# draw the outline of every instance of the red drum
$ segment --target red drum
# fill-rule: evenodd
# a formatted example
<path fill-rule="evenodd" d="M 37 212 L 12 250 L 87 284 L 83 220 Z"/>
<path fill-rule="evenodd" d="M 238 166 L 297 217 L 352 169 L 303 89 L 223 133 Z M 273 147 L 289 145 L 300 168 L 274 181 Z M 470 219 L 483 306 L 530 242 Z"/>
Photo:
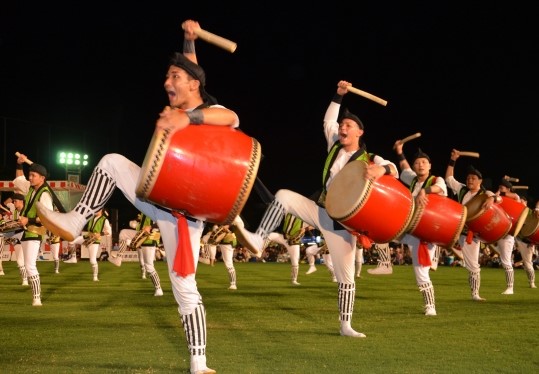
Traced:
<path fill-rule="evenodd" d="M 531 210 L 530 210 L 527 215 L 526 219 L 519 233 L 519 237 L 529 240 L 532 244 L 539 244 L 539 220 Z"/>
<path fill-rule="evenodd" d="M 497 204 L 493 204 L 490 208 L 486 210 L 482 208 L 483 205 L 488 196 L 487 194 L 480 194 L 475 196 L 465 204 L 468 212 L 466 223 L 467 227 L 482 241 L 487 244 L 494 243 L 508 234 L 511 229 L 512 224 L 511 219 L 507 213 Z"/>
<path fill-rule="evenodd" d="M 499 204 L 502 208 L 508 214 L 511 219 L 512 223 L 512 227 L 509 233 L 510 235 L 517 236 L 519 233 L 525 221 L 528 214 L 529 208 L 521 203 L 513 199 L 507 197 L 503 197 Z"/>
<path fill-rule="evenodd" d="M 416 204 L 413 216 L 410 224 L 408 228 L 408 233 L 424 241 L 447 248 L 452 248 L 455 243 L 458 239 L 465 225 L 467 216 L 467 207 L 450 198 L 436 194 L 428 194 L 428 202 L 426 206 L 422 207 Z"/>
<path fill-rule="evenodd" d="M 376 243 L 384 243 L 392 241 L 405 233 L 413 214 L 414 202 L 410 191 L 397 179 L 392 176 L 385 175 L 373 182 L 364 179 L 367 162 L 356 160 L 349 163 L 336 175 L 327 192 L 325 204 L 329 216 L 337 221 L 350 230 L 366 235 Z"/>
<path fill-rule="evenodd" d="M 261 154 L 261 147 L 258 141 L 239 131 L 226 126 L 198 125 L 191 125 L 179 131 L 162 130 L 156 129 L 144 160 L 136 191 L 138 197 L 169 209 L 181 212 L 189 216 L 218 224 L 231 224 L 236 216 L 240 214 L 249 196 L 257 175 Z"/>

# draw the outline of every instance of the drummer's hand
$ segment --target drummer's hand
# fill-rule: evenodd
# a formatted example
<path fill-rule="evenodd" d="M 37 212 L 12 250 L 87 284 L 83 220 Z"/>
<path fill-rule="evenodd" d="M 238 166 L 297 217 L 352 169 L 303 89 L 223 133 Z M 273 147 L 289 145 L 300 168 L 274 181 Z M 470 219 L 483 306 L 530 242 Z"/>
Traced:
<path fill-rule="evenodd" d="M 198 38 L 197 34 L 195 34 L 194 30 L 201 29 L 200 24 L 196 21 L 191 20 L 187 20 L 182 23 L 182 28 L 184 31 L 184 39 L 187 40 L 194 40 Z"/>
<path fill-rule="evenodd" d="M 496 203 L 497 195 L 493 195 L 493 196 L 488 197 L 485 201 L 481 209 L 488 210 L 492 207 L 492 205 Z"/>
<path fill-rule="evenodd" d="M 19 217 L 18 221 L 24 228 L 28 223 L 29 219 L 27 217 L 21 216 L 22 217 Z"/>
<path fill-rule="evenodd" d="M 342 96 L 348 93 L 348 87 L 352 84 L 346 81 L 339 81 L 337 90 L 337 94 Z"/>
<path fill-rule="evenodd" d="M 425 190 L 425 189 L 422 188 L 419 193 L 416 197 L 416 204 L 417 204 L 422 207 L 426 206 L 428 202 L 428 195 Z"/>
<path fill-rule="evenodd" d="M 365 179 L 367 180 L 374 181 L 378 179 L 385 174 L 386 171 L 384 167 L 379 165 L 373 164 L 368 164 L 365 170 Z"/>
<path fill-rule="evenodd" d="M 456 161 L 460 156 L 460 151 L 455 149 L 454 148 L 451 152 L 451 156 L 450 157 L 451 159 Z"/>
<path fill-rule="evenodd" d="M 170 106 L 166 106 L 159 116 L 160 116 L 156 123 L 156 127 L 159 129 L 163 129 L 180 130 L 186 128 L 189 124 L 190 120 L 185 111 L 171 108 Z"/>
<path fill-rule="evenodd" d="M 396 141 L 393 147 L 397 155 L 401 155 L 403 151 L 402 151 L 404 143 L 400 139 Z"/>

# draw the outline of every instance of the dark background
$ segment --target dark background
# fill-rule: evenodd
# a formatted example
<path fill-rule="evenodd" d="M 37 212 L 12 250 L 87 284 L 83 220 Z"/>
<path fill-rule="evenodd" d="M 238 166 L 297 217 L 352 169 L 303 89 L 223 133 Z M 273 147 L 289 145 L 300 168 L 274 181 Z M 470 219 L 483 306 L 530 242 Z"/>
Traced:
<path fill-rule="evenodd" d="M 520 178 L 520 185 L 530 186 L 526 192 L 534 202 L 539 182 L 537 171 L 537 69 L 539 62 L 537 20 L 535 8 L 508 2 L 461 3 L 451 2 L 415 2 L 339 5 L 335 2 L 291 11 L 285 3 L 251 3 L 247 6 L 214 5 L 154 1 L 148 4 L 83 2 L 72 8 L 40 3 L 4 4 L 0 13 L 0 180 L 13 180 L 16 150 L 49 168 L 52 179 L 65 179 L 65 170 L 56 164 L 57 151 L 68 148 L 90 154 L 92 163 L 82 171 L 82 183 L 86 183 L 93 167 L 104 154 L 118 152 L 142 165 L 159 111 L 168 103 L 163 86 L 169 55 L 182 49 L 183 33 L 179 26 L 184 19 L 198 19 L 202 28 L 239 43 L 233 54 L 200 40 L 195 43 L 198 57 L 208 76 L 207 90 L 223 104 L 239 113 L 241 129 L 261 143 L 264 156 L 258 175 L 272 193 L 287 187 L 308 196 L 319 188 L 326 147 L 322 131 L 322 118 L 340 80 L 347 80 L 360 89 L 389 101 L 386 107 L 349 93 L 342 104 L 360 117 L 366 126 L 365 139 L 369 151 L 396 161 L 392 148 L 395 141 L 420 131 L 423 136 L 405 145 L 404 151 L 410 159 L 419 147 L 431 156 L 434 174 L 444 176 L 451 149 L 480 152 L 480 159 L 461 157 L 456 166 L 456 178 L 464 182 L 464 172 L 470 163 L 483 172 L 487 186 L 496 190 L 498 181 L 504 174 Z M 137 214 L 120 193 L 116 193 L 108 206 L 118 209 L 124 225 Z"/>

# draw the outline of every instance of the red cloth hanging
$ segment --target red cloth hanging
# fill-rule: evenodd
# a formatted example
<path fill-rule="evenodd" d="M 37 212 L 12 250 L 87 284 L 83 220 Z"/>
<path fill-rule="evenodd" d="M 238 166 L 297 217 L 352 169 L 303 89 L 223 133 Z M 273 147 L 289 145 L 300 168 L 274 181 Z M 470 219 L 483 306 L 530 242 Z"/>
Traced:
<path fill-rule="evenodd" d="M 420 241 L 420 243 L 418 247 L 418 261 L 420 265 L 425 266 L 429 266 L 429 268 L 432 264 L 428 248 L 428 242 L 424 241 Z"/>
<path fill-rule="evenodd" d="M 178 236 L 178 244 L 173 265 L 173 269 L 179 276 L 184 277 L 195 273 L 194 258 L 190 240 L 190 236 L 186 216 L 178 212 L 171 212 L 177 218 Z"/>
<path fill-rule="evenodd" d="M 471 244 L 473 240 L 474 234 L 471 230 L 468 230 L 467 234 L 466 241 L 467 244 Z"/>

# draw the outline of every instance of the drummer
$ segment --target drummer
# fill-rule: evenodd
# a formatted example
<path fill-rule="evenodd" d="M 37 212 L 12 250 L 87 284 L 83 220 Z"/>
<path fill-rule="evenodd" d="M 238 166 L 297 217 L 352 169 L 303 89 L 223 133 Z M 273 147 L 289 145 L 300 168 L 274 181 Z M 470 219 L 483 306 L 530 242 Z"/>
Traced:
<path fill-rule="evenodd" d="M 355 331 L 351 326 L 355 297 L 355 280 L 354 276 L 356 245 L 356 237 L 339 223 L 331 218 L 324 207 L 326 192 L 337 174 L 342 170 L 349 161 L 362 160 L 368 163 L 366 167 L 365 178 L 373 181 L 385 175 L 398 176 L 398 171 L 393 163 L 377 155 L 367 152 L 366 145 L 362 138 L 365 130 L 362 121 L 356 115 L 345 109 L 341 110 L 341 103 L 351 84 L 345 80 L 337 83 L 337 89 L 326 111 L 323 122 L 323 129 L 327 142 L 328 155 L 324 167 L 322 192 L 317 202 L 290 190 L 284 189 L 279 190 L 263 215 L 262 220 L 255 233 L 250 232 L 245 229 L 241 221 L 236 222 L 236 233 L 238 242 L 255 250 L 261 250 L 270 233 L 278 227 L 287 212 L 292 214 L 320 231 L 326 242 L 333 262 L 335 274 L 338 284 L 338 301 L 340 325 L 340 335 L 358 338 L 365 338 L 365 334 Z"/>
<path fill-rule="evenodd" d="M 447 187 L 443 177 L 431 175 L 432 164 L 429 156 L 419 148 L 412 160 L 412 168 L 409 164 L 403 152 L 403 141 L 397 140 L 394 145 L 394 149 L 399 159 L 400 173 L 400 178 L 402 182 L 408 186 L 415 200 L 416 206 L 423 207 L 428 204 L 428 194 L 437 194 L 443 196 L 447 196 Z M 434 287 L 430 278 L 430 269 L 432 265 L 432 258 L 438 251 L 435 244 L 428 243 L 410 234 L 406 234 L 400 241 L 403 244 L 407 244 L 411 250 L 412 256 L 412 261 L 417 284 L 424 300 L 424 311 L 426 316 L 436 316 Z"/>
<path fill-rule="evenodd" d="M 533 265 L 533 256 L 535 249 L 535 244 L 524 238 L 519 235 L 515 237 L 515 242 L 517 250 L 521 253 L 522 259 L 523 267 L 526 272 L 530 288 L 537 288 L 535 284 L 535 271 Z M 520 202 L 526 207 L 528 202 L 526 196 L 520 196 Z M 534 211 L 529 211 L 528 215 L 537 215 L 539 212 L 537 209 Z"/>
<path fill-rule="evenodd" d="M 167 262 L 173 292 L 181 319 L 190 355 L 190 372 L 198 374 L 209 374 L 217 372 L 207 367 L 206 350 L 206 312 L 202 297 L 198 290 L 195 275 L 198 259 L 200 242 L 205 222 L 199 219 L 173 214 L 169 210 L 142 200 L 136 196 L 136 184 L 141 173 L 141 167 L 119 154 L 112 153 L 103 156 L 93 171 L 86 190 L 74 209 L 67 213 L 57 213 L 38 204 L 39 213 L 47 227 L 52 231 L 70 241 L 77 237 L 91 217 L 107 203 L 116 188 L 122 191 L 125 197 L 138 209 L 158 224 L 167 259 L 175 259 Z M 205 91 L 206 77 L 204 70 L 198 65 L 194 42 L 197 37 L 196 30 L 201 28 L 197 21 L 187 20 L 182 25 L 184 32 L 183 53 L 175 53 L 170 60 L 164 83 L 164 88 L 170 102 L 160 114 L 155 129 L 163 131 L 177 131 L 187 127 L 202 124 L 235 128 L 239 126 L 239 118 L 235 112 L 218 104 L 216 100 Z M 184 261 L 191 269 L 175 269 L 176 260 Z"/>
<path fill-rule="evenodd" d="M 505 291 L 502 292 L 503 295 L 512 295 L 514 292 L 514 271 L 512 261 L 512 254 L 515 243 L 515 238 L 513 235 L 507 234 L 496 243 L 496 249 L 499 254 L 501 264 L 505 271 L 506 287 Z M 520 203 L 520 196 L 516 193 L 512 191 L 512 183 L 504 177 L 500 181 L 496 195 L 505 198 L 514 200 Z"/>
<path fill-rule="evenodd" d="M 445 179 L 447 185 L 453 192 L 456 200 L 460 203 L 464 205 L 474 197 L 485 193 L 490 197 L 485 200 L 482 209 L 488 210 L 495 200 L 494 193 L 486 189 L 482 184 L 483 180 L 482 173 L 471 165 L 468 169 L 466 176 L 466 183 L 464 184 L 456 180 L 454 176 L 454 170 L 456 161 L 460 156 L 460 150 L 452 149 L 450 159 L 446 170 Z M 473 236 L 473 232 L 469 231 L 465 228 L 460 235 L 458 242 L 458 246 L 462 254 L 458 257 L 463 257 L 465 266 L 469 273 L 468 279 L 471 292 L 472 300 L 477 301 L 486 301 L 479 295 L 481 277 L 480 276 L 481 268 L 479 263 L 480 241 L 478 238 Z M 458 251 L 458 249 L 453 250 Z"/>

